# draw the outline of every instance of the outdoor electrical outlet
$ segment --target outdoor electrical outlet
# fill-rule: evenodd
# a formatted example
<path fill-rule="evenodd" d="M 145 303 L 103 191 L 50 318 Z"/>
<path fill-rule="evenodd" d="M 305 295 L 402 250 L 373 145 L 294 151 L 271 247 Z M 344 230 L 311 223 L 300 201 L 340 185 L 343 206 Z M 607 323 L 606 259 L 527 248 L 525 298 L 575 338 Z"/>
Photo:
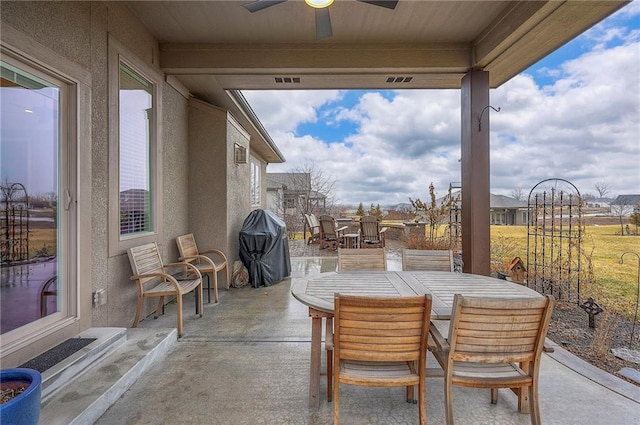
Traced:
<path fill-rule="evenodd" d="M 93 293 L 93 304 L 96 305 L 102 305 L 106 304 L 106 294 L 104 289 L 99 289 Z"/>

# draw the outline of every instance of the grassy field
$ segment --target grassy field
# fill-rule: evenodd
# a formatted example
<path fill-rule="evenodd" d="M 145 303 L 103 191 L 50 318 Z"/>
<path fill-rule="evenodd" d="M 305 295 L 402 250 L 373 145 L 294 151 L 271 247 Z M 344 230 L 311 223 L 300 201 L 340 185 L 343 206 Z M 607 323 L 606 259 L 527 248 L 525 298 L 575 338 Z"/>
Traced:
<path fill-rule="evenodd" d="M 620 264 L 621 255 L 628 251 L 634 252 L 640 255 L 640 237 L 634 236 L 620 236 L 620 226 L 612 225 L 591 225 L 585 227 L 582 243 L 582 248 L 586 255 L 591 257 L 594 274 L 594 281 L 586 289 L 586 296 L 593 296 L 596 301 L 606 306 L 614 307 L 630 318 L 633 314 L 636 302 L 638 271 L 638 257 L 632 254 L 624 255 L 624 264 Z M 491 226 L 491 232 L 492 244 L 510 242 L 516 247 L 508 252 L 503 261 L 509 261 L 516 256 L 521 257 L 526 263 L 527 247 L 527 226 Z M 587 261 L 582 259 L 582 268 L 587 267 Z"/>
<path fill-rule="evenodd" d="M 56 242 L 57 230 L 53 228 L 42 228 L 30 230 L 29 245 L 29 257 L 46 256 L 55 255 L 57 247 Z"/>

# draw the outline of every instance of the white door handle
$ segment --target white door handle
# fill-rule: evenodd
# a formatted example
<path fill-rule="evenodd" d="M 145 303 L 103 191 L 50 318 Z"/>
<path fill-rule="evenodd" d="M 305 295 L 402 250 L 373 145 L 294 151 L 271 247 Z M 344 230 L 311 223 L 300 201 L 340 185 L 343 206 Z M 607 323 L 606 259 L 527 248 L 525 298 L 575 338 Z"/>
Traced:
<path fill-rule="evenodd" d="M 65 199 L 64 208 L 65 210 L 69 210 L 72 199 L 70 192 L 69 193 L 68 189 L 65 189 Z"/>

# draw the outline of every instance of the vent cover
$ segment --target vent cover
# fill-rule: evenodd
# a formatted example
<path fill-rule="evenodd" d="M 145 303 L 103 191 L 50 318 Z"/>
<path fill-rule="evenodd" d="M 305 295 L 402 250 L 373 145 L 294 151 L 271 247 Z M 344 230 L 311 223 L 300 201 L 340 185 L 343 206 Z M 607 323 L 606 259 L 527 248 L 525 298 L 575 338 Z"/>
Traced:
<path fill-rule="evenodd" d="M 300 83 L 300 77 L 275 77 L 274 79 L 276 84 L 287 84 Z"/>
<path fill-rule="evenodd" d="M 397 77 L 389 76 L 391 77 L 387 77 L 386 82 L 389 83 L 408 83 L 412 81 L 413 77 L 395 76 Z"/>

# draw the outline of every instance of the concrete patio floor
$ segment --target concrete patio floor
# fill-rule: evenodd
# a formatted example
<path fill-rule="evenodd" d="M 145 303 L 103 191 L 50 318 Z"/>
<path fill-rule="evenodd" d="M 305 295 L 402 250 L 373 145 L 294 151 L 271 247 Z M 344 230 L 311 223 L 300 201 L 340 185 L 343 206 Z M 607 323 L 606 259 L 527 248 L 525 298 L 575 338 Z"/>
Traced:
<path fill-rule="evenodd" d="M 332 423 L 332 404 L 326 401 L 326 379 L 322 380 L 321 392 L 322 398 L 319 409 L 308 408 L 310 340 L 310 322 L 306 307 L 291 296 L 290 289 L 294 280 L 336 269 L 336 256 L 326 255 L 320 257 L 292 257 L 292 275 L 276 285 L 258 288 L 246 287 L 220 291 L 220 303 L 205 304 L 203 318 L 193 315 L 193 300 L 185 300 L 185 333 L 164 358 L 158 361 L 95 422 L 101 425 L 126 424 L 210 424 L 239 425 L 272 424 L 319 425 Z M 544 354 L 540 379 L 540 406 L 544 424 L 632 425 L 640 423 L 640 388 L 591 367 L 559 347 L 553 355 Z M 418 424 L 417 405 L 405 403 L 403 388 L 384 389 L 343 386 L 341 393 L 341 418 L 343 424 Z M 508 390 L 501 390 L 498 405 L 491 405 L 489 390 L 454 388 L 454 411 L 457 424 L 530 424 L 529 415 L 517 413 L 516 397 Z M 444 424 L 443 379 L 427 378 L 427 415 L 430 424 Z M 175 308 L 171 304 L 160 319 L 146 318 L 139 327 L 158 330 L 175 327 Z M 400 270 L 400 257 L 390 249 L 387 262 L 389 270 Z M 436 366 L 435 360 L 430 358 L 427 365 Z"/>

